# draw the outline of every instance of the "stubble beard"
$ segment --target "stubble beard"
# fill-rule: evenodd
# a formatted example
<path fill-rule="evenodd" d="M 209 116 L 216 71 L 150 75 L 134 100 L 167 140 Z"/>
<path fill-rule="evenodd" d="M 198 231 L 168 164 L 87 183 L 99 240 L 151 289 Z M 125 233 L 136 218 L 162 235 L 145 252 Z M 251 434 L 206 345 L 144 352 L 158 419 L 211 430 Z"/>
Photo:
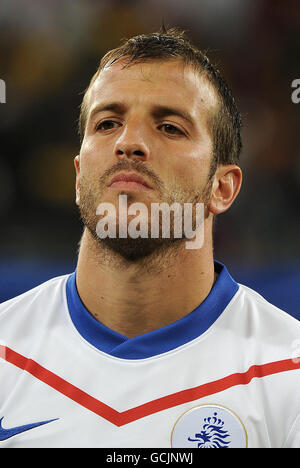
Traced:
<path fill-rule="evenodd" d="M 79 207 L 81 219 L 90 237 L 93 241 L 95 251 L 100 254 L 101 258 L 109 262 L 113 261 L 121 264 L 123 260 L 126 262 L 144 264 L 145 262 L 149 264 L 157 264 L 171 258 L 174 258 L 183 245 L 186 238 L 184 230 L 181 237 L 174 237 L 174 215 L 170 219 L 170 237 L 166 238 L 162 237 L 162 221 L 160 217 L 159 232 L 159 237 L 155 238 L 151 237 L 151 218 L 149 215 L 148 230 L 148 237 L 143 237 L 133 238 L 129 236 L 122 238 L 118 237 L 119 230 L 117 224 L 117 234 L 115 238 L 108 237 L 102 238 L 98 236 L 96 230 L 99 217 L 96 214 L 97 207 L 103 198 L 103 194 L 107 187 L 108 177 L 122 170 L 134 170 L 141 174 L 150 176 L 154 186 L 158 193 L 158 203 L 166 203 L 170 206 L 174 203 L 178 203 L 183 207 L 185 202 L 193 205 L 193 214 L 192 225 L 194 230 L 196 227 L 195 206 L 199 203 L 204 203 L 204 217 L 208 217 L 208 211 L 207 206 L 210 198 L 212 186 L 213 174 L 210 174 L 203 190 L 202 191 L 178 189 L 178 184 L 174 184 L 174 187 L 167 191 L 159 179 L 152 173 L 139 161 L 121 161 L 103 175 L 99 181 L 89 180 L 85 177 L 81 175 L 80 184 L 80 203 Z M 127 200 L 128 204 L 136 201 L 135 196 L 127 193 Z"/>

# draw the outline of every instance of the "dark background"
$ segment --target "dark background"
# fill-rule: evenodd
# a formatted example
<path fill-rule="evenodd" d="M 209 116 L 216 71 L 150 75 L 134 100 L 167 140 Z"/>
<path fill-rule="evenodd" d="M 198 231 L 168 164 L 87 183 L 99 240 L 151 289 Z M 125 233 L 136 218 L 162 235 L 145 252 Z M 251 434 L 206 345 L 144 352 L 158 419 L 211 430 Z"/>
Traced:
<path fill-rule="evenodd" d="M 77 123 L 82 95 L 102 56 L 106 51 L 119 45 L 120 39 L 134 35 L 158 30 L 163 22 L 169 26 L 179 26 L 187 30 L 190 37 L 217 64 L 232 88 L 244 118 L 242 166 L 244 173 L 244 183 L 238 199 L 228 212 L 219 216 L 215 237 L 215 257 L 225 263 L 236 280 L 252 287 L 273 303 L 300 319 L 300 251 L 299 247 L 300 231 L 299 197 L 300 191 L 300 106 L 291 102 L 292 81 L 300 77 L 300 5 L 298 0 L 186 0 L 182 1 L 166 0 L 97 0 L 0 0 L 0 78 L 6 82 L 6 103 L 0 104 L 0 219 L 0 303 L 52 277 L 73 271 L 77 258 L 77 247 L 82 231 L 74 195 L 75 173 L 72 160 L 79 151 Z"/>

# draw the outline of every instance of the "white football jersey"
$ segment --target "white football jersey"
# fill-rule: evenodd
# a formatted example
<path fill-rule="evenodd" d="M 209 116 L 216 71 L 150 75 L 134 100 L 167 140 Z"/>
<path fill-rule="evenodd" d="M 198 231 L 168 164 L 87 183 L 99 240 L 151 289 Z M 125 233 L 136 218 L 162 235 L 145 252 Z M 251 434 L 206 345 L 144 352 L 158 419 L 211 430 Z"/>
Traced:
<path fill-rule="evenodd" d="M 224 265 L 215 262 L 218 278 L 208 297 L 196 309 L 175 323 L 137 337 L 129 339 L 105 327 L 90 314 L 81 301 L 76 289 L 76 273 L 55 278 L 23 294 L 0 305 L 0 447 L 15 448 L 84 448 L 94 447 L 143 448 L 147 447 L 166 448 L 300 448 L 300 322 L 269 303 L 254 291 L 233 281 Z"/>

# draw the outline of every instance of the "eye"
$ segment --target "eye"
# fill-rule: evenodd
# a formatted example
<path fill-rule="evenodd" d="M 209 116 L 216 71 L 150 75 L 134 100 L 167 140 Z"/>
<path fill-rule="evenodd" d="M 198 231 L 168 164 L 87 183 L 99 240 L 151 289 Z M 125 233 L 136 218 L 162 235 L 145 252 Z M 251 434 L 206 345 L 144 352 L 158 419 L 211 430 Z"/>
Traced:
<path fill-rule="evenodd" d="M 184 132 L 177 127 L 171 124 L 166 123 L 161 125 L 160 124 L 159 129 L 160 129 L 164 128 L 164 133 L 166 133 L 170 135 L 184 135 Z"/>
<path fill-rule="evenodd" d="M 111 130 L 121 125 L 118 122 L 110 120 L 106 120 L 101 122 L 96 126 L 96 130 L 100 130 L 105 131 Z"/>

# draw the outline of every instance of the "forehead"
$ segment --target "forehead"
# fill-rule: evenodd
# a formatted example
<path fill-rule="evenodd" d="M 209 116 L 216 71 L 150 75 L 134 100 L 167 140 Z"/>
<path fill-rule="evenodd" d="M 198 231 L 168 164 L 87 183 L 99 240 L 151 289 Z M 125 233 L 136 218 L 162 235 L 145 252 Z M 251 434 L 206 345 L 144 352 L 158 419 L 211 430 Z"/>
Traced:
<path fill-rule="evenodd" d="M 216 108 L 218 101 L 215 90 L 204 73 L 196 70 L 191 65 L 185 65 L 182 60 L 172 60 L 164 61 L 152 60 L 148 62 L 134 63 L 124 67 L 128 62 L 122 59 L 104 68 L 99 74 L 87 93 L 87 103 L 89 112 L 103 100 L 107 100 L 111 99 L 125 101 L 134 103 L 170 105 L 175 103 L 188 109 L 190 114 L 196 119 L 202 114 L 206 114 L 211 112 Z"/>

